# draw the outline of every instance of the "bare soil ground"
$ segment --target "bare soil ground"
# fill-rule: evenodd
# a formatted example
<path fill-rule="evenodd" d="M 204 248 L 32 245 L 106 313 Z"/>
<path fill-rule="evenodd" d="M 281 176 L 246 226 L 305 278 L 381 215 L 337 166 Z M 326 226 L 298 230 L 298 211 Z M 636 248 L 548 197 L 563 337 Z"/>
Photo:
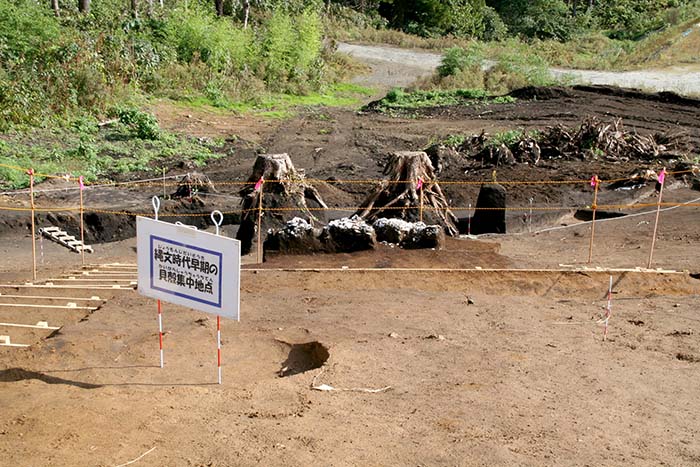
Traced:
<path fill-rule="evenodd" d="M 687 206 L 663 212 L 653 265 L 681 273 L 609 270 L 647 266 L 654 214 L 597 223 L 593 264 L 585 270 L 591 226 L 574 219 L 569 208 L 534 217 L 531 225 L 517 212 L 510 217 L 511 235 L 450 240 L 443 251 L 403 251 L 383 245 L 378 251 L 353 254 L 274 257 L 258 268 L 247 258 L 242 277 L 242 322 L 223 321 L 224 385 L 216 383 L 215 319 L 184 308 L 164 305 L 165 369 L 159 369 L 156 304 L 133 291 L 99 290 L 93 281 L 83 290 L 0 287 L 0 303 L 54 304 L 98 295 L 105 300 L 96 311 L 0 306 L 0 321 L 61 325 L 57 332 L 0 327 L 14 342 L 33 344 L 27 349 L 0 347 L 0 465 L 102 466 L 133 465 L 166 466 L 349 465 L 700 465 L 700 279 L 700 207 Z M 570 90 L 485 108 L 441 108 L 407 120 L 337 109 L 316 109 L 275 125 L 222 115 L 157 108 L 162 125 L 201 136 L 247 135 L 248 141 L 231 138 L 225 149 L 230 155 L 204 170 L 214 181 L 246 180 L 259 145 L 269 152 L 288 152 L 310 178 L 377 179 L 388 151 L 424 148 L 429 141 L 452 134 L 579 123 L 585 116 L 621 117 L 640 132 L 683 130 L 699 141 L 700 122 L 696 103 L 668 103 L 607 88 Z M 596 173 L 605 180 L 642 168 L 639 162 L 555 162 L 498 169 L 499 180 L 585 179 Z M 26 214 L 2 213 L 0 282 L 20 284 L 32 276 Z M 90 238 L 118 241 L 98 245 L 90 263 L 136 262 L 128 217 L 104 215 L 90 222 Z M 563 207 L 590 203 L 591 188 L 547 185 L 507 188 L 512 205 L 524 207 L 531 196 L 539 207 Z M 86 205 L 149 212 L 151 198 L 161 187 L 135 190 L 87 190 Z M 44 241 L 39 279 L 56 279 L 80 267 L 80 258 Z M 347 183 L 321 185 L 326 202 L 339 209 L 359 202 L 370 186 Z M 603 191 L 601 203 L 655 199 L 652 185 L 630 192 Z M 679 178 L 671 178 L 665 196 L 669 202 L 687 202 L 700 196 Z M 608 341 L 603 341 L 600 323 L 610 275 L 615 283 Z M 39 206 L 74 204 L 74 192 L 53 192 L 38 199 Z M 477 188 L 445 189 L 457 207 L 474 201 Z M 447 179 L 488 180 L 492 169 L 462 174 L 458 164 L 447 172 Z M 234 197 L 211 200 L 194 210 L 238 208 Z M 60 300 L 6 297 L 8 294 L 72 297 Z M 309 351 L 312 342 L 321 342 L 330 355 Z M 322 392 L 310 388 L 323 383 L 345 391 Z M 24 205 L 20 197 L 7 197 L 1 204 Z M 187 208 L 173 200 L 164 207 L 173 211 Z M 233 233 L 235 216 L 230 216 L 224 234 Z M 70 213 L 58 221 L 69 225 L 76 217 Z M 223 187 L 220 194 L 235 195 L 234 187 Z M 197 118 L 212 124 L 187 125 Z M 534 233 L 552 225 L 565 228 Z M 361 390 L 388 388 L 375 394 Z M 188 169 L 173 167 L 171 175 Z"/>

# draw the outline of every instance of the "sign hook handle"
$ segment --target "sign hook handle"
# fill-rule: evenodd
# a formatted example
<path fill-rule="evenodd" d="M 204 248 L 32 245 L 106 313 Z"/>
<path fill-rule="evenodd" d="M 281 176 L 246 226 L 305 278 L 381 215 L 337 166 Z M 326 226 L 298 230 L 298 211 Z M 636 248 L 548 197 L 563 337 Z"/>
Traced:
<path fill-rule="evenodd" d="M 192 229 L 194 230 L 198 230 L 197 226 L 193 225 L 189 225 L 185 224 L 180 221 L 176 221 L 175 224 L 176 225 Z"/>
<path fill-rule="evenodd" d="M 152 201 L 152 205 L 154 209 L 155 216 L 155 220 L 158 220 L 158 214 L 160 207 L 161 203 L 159 197 L 157 196 L 153 196 Z"/>
<path fill-rule="evenodd" d="M 222 225 L 224 217 L 221 211 L 217 210 L 213 210 L 211 214 L 211 218 L 216 228 L 216 235 L 218 236 L 220 233 L 220 226 Z M 218 221 L 217 219 L 218 216 Z"/>

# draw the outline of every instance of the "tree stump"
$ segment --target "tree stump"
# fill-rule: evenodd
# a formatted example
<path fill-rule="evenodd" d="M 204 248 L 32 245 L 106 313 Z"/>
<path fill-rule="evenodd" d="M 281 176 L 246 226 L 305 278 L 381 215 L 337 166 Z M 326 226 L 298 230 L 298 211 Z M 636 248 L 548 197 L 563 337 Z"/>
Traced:
<path fill-rule="evenodd" d="M 328 208 L 318 192 L 312 185 L 305 182 L 305 176 L 302 170 L 296 170 L 288 154 L 259 154 L 255 161 L 252 173 L 246 185 L 240 191 L 243 211 L 240 226 L 236 238 L 241 241 L 241 254 L 248 254 L 257 240 L 258 219 L 261 213 L 261 232 L 266 232 L 270 229 L 278 229 L 285 225 L 287 221 L 295 217 L 307 219 L 312 226 L 315 221 L 321 221 L 326 218 L 321 211 L 310 211 L 314 208 Z M 256 189 L 256 184 L 262 179 L 263 183 Z"/>
<path fill-rule="evenodd" d="M 190 198 L 195 198 L 200 193 L 216 193 L 216 189 L 208 177 L 202 173 L 193 172 L 185 175 L 178 183 L 177 190 L 170 196 L 175 199 Z"/>
<path fill-rule="evenodd" d="M 389 177 L 362 203 L 356 214 L 371 223 L 380 218 L 397 218 L 412 222 L 420 221 L 422 211 L 422 220 L 427 224 L 440 225 L 449 236 L 458 236 L 457 219 L 449 209 L 448 203 L 437 181 L 431 161 L 425 152 L 411 152 L 405 151 L 392 153 L 383 174 Z"/>

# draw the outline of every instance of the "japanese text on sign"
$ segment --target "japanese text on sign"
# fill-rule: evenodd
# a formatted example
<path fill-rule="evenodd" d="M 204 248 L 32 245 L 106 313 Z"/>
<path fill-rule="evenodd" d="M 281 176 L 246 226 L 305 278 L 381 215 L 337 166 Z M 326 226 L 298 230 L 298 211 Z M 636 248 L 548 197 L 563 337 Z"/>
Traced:
<path fill-rule="evenodd" d="M 151 236 L 150 241 L 153 257 L 151 261 L 151 287 L 158 290 L 180 296 L 184 295 L 191 299 L 219 307 L 221 303 L 220 271 L 222 257 L 220 253 L 189 245 L 156 236 Z M 181 293 L 184 287 L 185 294 Z"/>

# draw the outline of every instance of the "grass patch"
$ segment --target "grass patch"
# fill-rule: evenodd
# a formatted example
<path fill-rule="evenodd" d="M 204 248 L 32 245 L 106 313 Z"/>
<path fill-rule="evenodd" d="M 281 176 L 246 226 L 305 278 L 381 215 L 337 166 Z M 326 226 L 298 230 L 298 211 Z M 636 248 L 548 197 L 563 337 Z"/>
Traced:
<path fill-rule="evenodd" d="M 621 63 L 625 67 L 636 68 L 643 66 L 668 66 L 682 64 L 700 64 L 700 55 L 698 51 L 700 47 L 700 17 L 670 28 L 641 40 L 637 46 L 626 56 L 622 58 Z"/>
<path fill-rule="evenodd" d="M 295 115 L 295 108 L 300 107 L 356 107 L 369 96 L 374 94 L 374 89 L 347 83 L 338 83 L 328 87 L 324 91 L 308 93 L 307 95 L 296 95 L 277 93 L 267 94 L 260 96 L 255 100 L 243 101 L 230 101 L 223 99 L 212 100 L 208 95 L 197 95 L 190 97 L 185 97 L 175 101 L 176 105 L 183 107 L 202 108 L 217 113 L 224 114 L 232 111 L 239 114 L 254 115 L 266 118 L 279 119 L 289 118 Z"/>
<path fill-rule="evenodd" d="M 63 128 L 55 129 L 33 129 L 25 132 L 5 134 L 0 142 L 0 163 L 22 167 L 33 168 L 37 172 L 55 175 L 83 175 L 89 182 L 101 177 L 113 178 L 134 172 L 147 173 L 159 173 L 162 167 L 172 165 L 175 161 L 189 163 L 195 166 L 202 166 L 211 160 L 223 157 L 225 153 L 216 151 L 223 147 L 223 141 L 191 139 L 159 130 L 158 139 L 144 139 L 135 135 L 133 128 L 121 122 L 104 128 L 99 128 L 96 121 L 81 119 Z M 0 167 L 0 188 L 5 189 L 16 189 L 28 186 L 30 178 L 21 171 Z"/>
<path fill-rule="evenodd" d="M 510 147 L 525 139 L 532 139 L 536 141 L 540 140 L 541 134 L 539 131 L 535 130 L 530 131 L 522 129 L 515 129 L 496 133 L 489 137 L 484 144 L 485 147 L 499 147 L 503 145 Z M 452 148 L 459 148 L 473 136 L 472 134 L 450 134 L 440 141 L 439 143 Z"/>
<path fill-rule="evenodd" d="M 472 105 L 479 104 L 483 105 L 513 103 L 515 98 L 508 96 L 490 96 L 486 91 L 478 89 L 434 90 L 429 91 L 419 90 L 408 92 L 399 88 L 394 88 L 385 97 L 364 107 L 363 110 L 370 110 L 395 115 L 409 115 L 412 111 L 424 108 L 458 105 Z"/>

